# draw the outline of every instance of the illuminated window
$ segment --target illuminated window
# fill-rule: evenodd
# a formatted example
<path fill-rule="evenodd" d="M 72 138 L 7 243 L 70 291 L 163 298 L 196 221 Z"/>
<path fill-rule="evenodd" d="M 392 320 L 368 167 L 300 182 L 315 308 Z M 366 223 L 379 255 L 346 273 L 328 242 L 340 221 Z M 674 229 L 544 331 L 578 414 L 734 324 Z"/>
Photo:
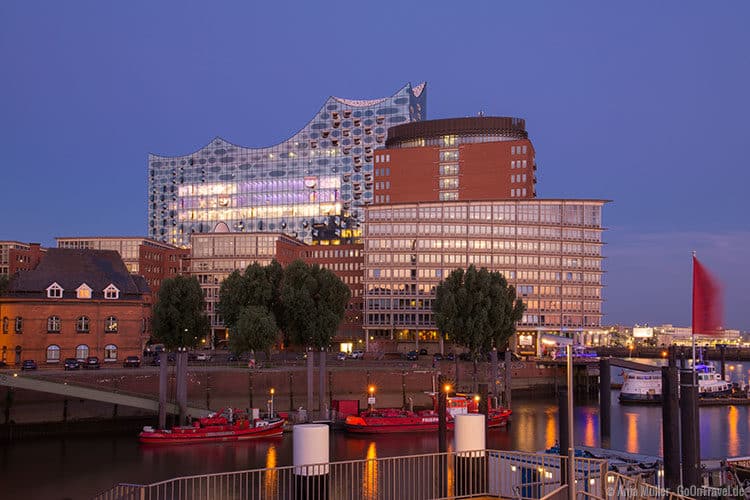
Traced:
<path fill-rule="evenodd" d="M 87 285 L 84 283 L 76 289 L 77 294 L 77 298 L 82 299 L 90 299 L 92 295 L 92 289 Z"/>
<path fill-rule="evenodd" d="M 114 316 L 109 316 L 105 321 L 105 333 L 117 333 L 118 331 L 118 322 L 116 317 Z"/>

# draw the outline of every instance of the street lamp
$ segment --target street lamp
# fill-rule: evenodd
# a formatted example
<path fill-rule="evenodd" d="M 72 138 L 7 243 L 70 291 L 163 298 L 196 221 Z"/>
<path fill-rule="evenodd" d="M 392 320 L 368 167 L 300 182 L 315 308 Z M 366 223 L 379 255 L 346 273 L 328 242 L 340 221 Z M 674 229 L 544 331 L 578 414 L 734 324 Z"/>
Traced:
<path fill-rule="evenodd" d="M 374 409 L 376 400 L 374 396 L 375 390 L 375 386 L 371 384 L 368 388 L 368 394 L 369 392 L 368 401 L 368 406 L 369 410 L 373 410 Z"/>
<path fill-rule="evenodd" d="M 273 418 L 274 414 L 274 399 L 275 389 L 271 387 L 270 392 L 270 401 L 269 399 L 270 407 L 270 417 Z"/>

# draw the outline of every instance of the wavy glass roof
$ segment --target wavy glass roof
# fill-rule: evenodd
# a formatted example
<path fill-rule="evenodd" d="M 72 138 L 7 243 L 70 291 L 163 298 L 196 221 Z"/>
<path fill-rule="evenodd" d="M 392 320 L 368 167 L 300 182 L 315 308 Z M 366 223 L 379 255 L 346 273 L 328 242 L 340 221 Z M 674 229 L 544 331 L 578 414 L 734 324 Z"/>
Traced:
<path fill-rule="evenodd" d="M 199 150 L 182 156 L 148 155 L 148 217 L 149 235 L 156 240 L 186 246 L 192 233 L 210 232 L 221 221 L 232 231 L 282 231 L 309 242 L 313 224 L 325 222 L 331 217 L 352 217 L 355 222 L 363 220 L 361 207 L 372 202 L 373 152 L 385 145 L 389 126 L 426 119 L 426 83 L 413 87 L 409 83 L 389 97 L 370 100 L 358 100 L 329 97 L 313 118 L 294 135 L 275 145 L 259 148 L 242 147 L 218 137 Z"/>

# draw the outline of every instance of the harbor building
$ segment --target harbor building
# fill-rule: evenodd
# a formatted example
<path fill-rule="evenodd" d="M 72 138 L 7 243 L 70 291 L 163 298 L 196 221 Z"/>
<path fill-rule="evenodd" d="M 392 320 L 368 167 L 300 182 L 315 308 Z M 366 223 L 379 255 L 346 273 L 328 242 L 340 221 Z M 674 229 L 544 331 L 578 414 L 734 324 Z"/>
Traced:
<path fill-rule="evenodd" d="M 490 200 L 508 198 L 530 199 L 535 197 L 536 165 L 534 148 L 525 128 L 525 120 L 519 118 L 479 116 L 422 121 L 395 126 L 389 129 L 385 148 L 375 151 L 375 172 L 374 195 L 376 204 L 450 200 Z"/>
<path fill-rule="evenodd" d="M 12 276 L 8 290 L 0 299 L 0 317 L 2 321 L 2 333 L 0 337 L 0 354 L 2 361 L 11 364 L 21 364 L 22 360 L 31 359 L 38 363 L 61 364 L 66 357 L 83 359 L 89 356 L 97 356 L 103 364 L 116 364 L 129 355 L 140 355 L 149 336 L 150 308 L 150 291 L 143 277 L 131 274 L 118 253 L 110 250 L 79 250 L 51 248 L 33 270 L 22 270 Z"/>
<path fill-rule="evenodd" d="M 190 245 L 190 235 L 212 232 L 218 223 L 225 223 L 232 232 L 282 232 L 305 242 L 313 241 L 313 225 L 326 224 L 337 217 L 345 221 L 345 231 L 360 232 L 364 207 L 373 202 L 375 149 L 386 145 L 388 127 L 426 118 L 426 82 L 415 86 L 408 84 L 387 98 L 358 100 L 329 97 L 308 123 L 292 136 L 273 146 L 258 148 L 242 147 L 218 137 L 195 152 L 179 156 L 150 154 L 148 158 L 148 234 L 152 239 L 183 247 Z"/>
<path fill-rule="evenodd" d="M 438 342 L 440 337 L 433 318 L 432 307 L 437 285 L 455 269 L 473 265 L 502 273 L 528 307 L 518 325 L 514 348 L 518 351 L 540 353 L 543 345 L 572 343 L 576 333 L 600 328 L 601 323 L 603 278 L 602 259 L 602 210 L 605 200 L 575 200 L 553 199 L 505 200 L 424 202 L 369 206 L 365 211 L 364 328 L 368 345 L 375 343 L 373 349 L 409 351 L 424 342 Z"/>

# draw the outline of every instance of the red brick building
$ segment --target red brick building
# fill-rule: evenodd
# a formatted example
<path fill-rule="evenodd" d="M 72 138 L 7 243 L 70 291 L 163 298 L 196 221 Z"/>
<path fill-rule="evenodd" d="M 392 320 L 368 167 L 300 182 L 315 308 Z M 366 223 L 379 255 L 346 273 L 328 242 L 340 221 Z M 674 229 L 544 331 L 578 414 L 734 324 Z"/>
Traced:
<path fill-rule="evenodd" d="M 41 248 L 40 243 L 23 243 L 15 241 L 0 241 L 0 275 L 12 276 L 16 271 L 23 270 L 29 270 L 35 268 L 43 256 L 46 249 Z"/>
<path fill-rule="evenodd" d="M 389 128 L 385 149 L 375 150 L 374 171 L 374 203 L 379 204 L 452 200 L 489 200 L 513 198 L 524 199 L 535 198 L 536 169 L 534 148 L 525 129 L 525 121 L 516 117 L 481 117 L 456 118 L 415 122 Z"/>
<path fill-rule="evenodd" d="M 143 276 L 152 292 L 152 299 L 155 303 L 162 281 L 168 278 L 187 273 L 189 266 L 188 262 L 191 250 L 141 237 L 56 237 L 58 248 L 110 250 L 116 250 L 120 255 L 129 271 L 134 274 Z"/>
<path fill-rule="evenodd" d="M 147 329 L 150 317 L 150 291 L 143 277 L 131 275 L 117 252 L 108 250 L 84 250 L 50 249 L 34 270 L 21 271 L 12 277 L 8 292 L 0 298 L 0 355 L 5 362 L 17 364 L 26 359 L 33 359 L 39 364 L 57 365 L 69 357 L 83 358 L 96 355 L 104 364 L 121 362 L 126 356 L 140 354 L 149 335 Z"/>

